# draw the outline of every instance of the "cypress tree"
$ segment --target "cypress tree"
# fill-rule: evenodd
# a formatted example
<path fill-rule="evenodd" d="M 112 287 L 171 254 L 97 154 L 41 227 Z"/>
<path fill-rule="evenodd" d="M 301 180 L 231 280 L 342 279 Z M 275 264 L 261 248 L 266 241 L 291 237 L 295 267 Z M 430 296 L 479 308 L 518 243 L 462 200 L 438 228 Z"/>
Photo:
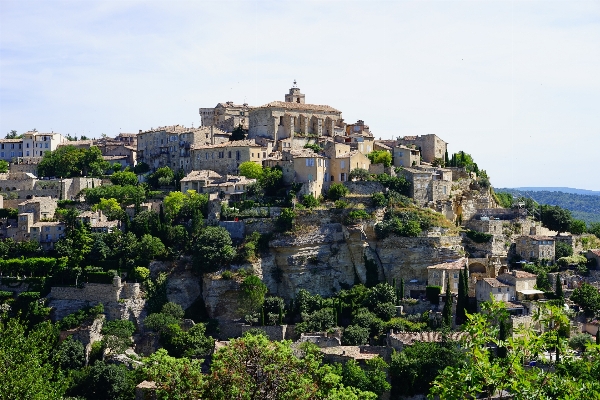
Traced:
<path fill-rule="evenodd" d="M 459 274 L 458 293 L 457 300 L 456 315 L 455 320 L 457 325 L 464 323 L 465 311 L 465 301 L 464 294 L 465 290 L 464 289 L 465 285 L 464 276 L 462 272 Z"/>
<path fill-rule="evenodd" d="M 560 301 L 561 305 L 564 305 L 564 295 L 562 285 L 559 274 L 557 274 L 556 279 L 556 288 L 555 293 L 558 300 Z"/>
<path fill-rule="evenodd" d="M 264 326 L 265 326 L 265 318 L 264 307 L 262 307 L 261 310 L 261 325 Z"/>
<path fill-rule="evenodd" d="M 443 326 L 450 328 L 452 327 L 452 295 L 450 291 L 449 276 L 447 276 L 446 287 L 446 301 L 442 313 L 442 322 Z"/>
<path fill-rule="evenodd" d="M 465 263 L 463 271 L 464 279 L 464 292 L 463 296 L 464 302 L 464 311 L 465 313 L 463 323 L 466 319 L 466 313 L 469 307 L 469 280 L 467 266 Z"/>
<path fill-rule="evenodd" d="M 502 341 L 506 341 L 507 337 L 507 324 L 504 318 L 500 321 L 499 332 L 499 340 Z M 499 346 L 498 349 L 498 356 L 502 358 L 506 358 L 507 354 L 507 348 L 504 346 Z"/>
<path fill-rule="evenodd" d="M 449 155 L 448 157 L 448 152 L 447 150 L 445 151 L 444 166 L 448 167 L 449 165 L 450 167 Z"/>
<path fill-rule="evenodd" d="M 400 281 L 399 295 L 400 299 L 404 299 L 405 295 L 404 280 L 402 277 Z"/>
<path fill-rule="evenodd" d="M 596 344 L 599 345 L 600 345 L 600 326 L 599 326 L 597 331 L 596 338 Z"/>

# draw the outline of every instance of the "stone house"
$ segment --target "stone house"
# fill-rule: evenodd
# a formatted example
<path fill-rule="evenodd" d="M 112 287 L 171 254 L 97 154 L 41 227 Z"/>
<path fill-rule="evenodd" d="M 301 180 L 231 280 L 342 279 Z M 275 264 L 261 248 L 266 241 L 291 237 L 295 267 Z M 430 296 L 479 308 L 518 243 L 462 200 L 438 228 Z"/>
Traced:
<path fill-rule="evenodd" d="M 428 135 L 416 136 L 410 136 L 398 137 L 398 144 L 400 145 L 409 146 L 414 145 L 420 150 L 422 158 L 425 162 L 432 163 L 437 158 L 443 160 L 447 149 L 447 142 L 445 142 L 434 134 L 426 134 Z"/>
<path fill-rule="evenodd" d="M 8 162 L 12 162 L 14 158 L 23 156 L 23 139 L 0 139 L 0 159 Z"/>
<path fill-rule="evenodd" d="M 540 260 L 544 259 L 553 262 L 555 255 L 555 243 L 554 238 L 548 236 L 528 235 L 518 236 L 516 240 L 516 253 L 526 260 Z"/>
<path fill-rule="evenodd" d="M 240 105 L 229 101 L 223 103 L 219 103 L 213 108 L 200 108 L 199 113 L 201 117 L 201 125 L 204 127 L 208 127 L 213 126 L 225 132 L 231 132 L 239 126 L 247 130 L 249 126 L 249 114 L 253 107 L 245 103 Z"/>
<path fill-rule="evenodd" d="M 329 174 L 330 182 L 344 182 L 349 180 L 348 176 L 351 171 L 357 168 L 369 170 L 370 161 L 366 155 L 357 150 L 352 150 L 350 145 L 340 143 L 330 142 L 325 144 L 325 153 L 330 159 L 330 170 Z"/>
<path fill-rule="evenodd" d="M 301 190 L 302 194 L 311 194 L 316 197 L 328 190 L 330 182 L 329 175 L 330 171 L 329 167 L 330 160 L 310 149 L 304 149 L 300 150 L 292 150 L 288 152 L 283 152 L 282 157 L 284 161 L 291 158 L 294 170 L 294 182 L 300 183 L 304 184 Z"/>
<path fill-rule="evenodd" d="M 420 157 L 421 159 L 420 151 L 417 149 L 402 145 L 398 145 L 392 148 L 393 162 L 394 167 L 409 167 L 416 166 L 420 165 Z"/>
<path fill-rule="evenodd" d="M 365 121 L 359 120 L 353 124 L 349 124 L 345 126 L 345 132 L 341 135 L 335 135 L 334 139 L 338 142 L 350 145 L 351 150 L 357 150 L 366 156 L 373 151 L 375 146 L 374 138 L 369 129 L 369 126 L 364 124 Z"/>
<path fill-rule="evenodd" d="M 263 160 L 271 153 L 272 149 L 270 145 L 264 146 L 258 144 L 253 140 L 244 140 L 240 141 L 228 141 L 219 144 L 192 146 L 191 150 L 192 166 L 192 170 L 212 170 L 222 175 L 231 174 L 237 174 L 239 165 L 244 162 L 251 161 L 261 165 Z"/>
<path fill-rule="evenodd" d="M 497 301 L 511 302 L 515 300 L 515 287 L 502 282 L 495 278 L 482 278 L 477 281 L 475 293 L 476 293 L 476 298 L 478 302 L 483 302 L 490 301 L 490 295 Z"/>
<path fill-rule="evenodd" d="M 33 222 L 36 223 L 41 220 L 54 218 L 55 211 L 57 207 L 57 200 L 50 197 L 35 197 L 25 201 L 18 204 L 18 210 L 19 214 L 29 213 L 33 214 Z"/>
<path fill-rule="evenodd" d="M 218 193 L 227 196 L 239 197 L 245 193 L 249 185 L 256 183 L 256 179 L 252 179 L 241 176 L 233 175 L 228 175 L 222 176 L 213 171 L 207 170 L 202 170 L 198 171 L 193 171 L 181 180 L 181 191 L 185 193 L 189 190 L 194 190 L 198 193 Z"/>
<path fill-rule="evenodd" d="M 43 133 L 31 131 L 23 134 L 23 157 L 43 157 L 44 153 L 56 150 L 58 146 L 69 142 L 67 138 L 58 133 L 50 132 L 52 133 Z"/>
<path fill-rule="evenodd" d="M 523 271 L 512 271 L 498 275 L 497 280 L 515 288 L 513 289 L 518 300 L 533 300 L 543 298 L 544 292 L 536 289 L 535 288 L 537 276 L 533 274 Z"/>
<path fill-rule="evenodd" d="M 463 257 L 455 261 L 438 264 L 427 267 L 428 277 L 428 285 L 433 286 L 441 286 L 442 288 L 441 294 L 445 294 L 447 278 L 449 278 L 450 288 L 451 293 L 456 294 L 458 293 L 458 286 L 461 273 L 467 264 L 467 259 Z"/>
<path fill-rule="evenodd" d="M 325 136 L 334 136 L 336 126 L 342 121 L 341 112 L 327 105 L 305 104 L 305 95 L 294 85 L 285 96 L 285 102 L 275 101 L 253 109 L 249 111 L 249 129 L 248 138 L 265 138 L 273 141 L 276 147 L 278 140 L 298 136 L 320 137 Z"/>
<path fill-rule="evenodd" d="M 173 125 L 149 130 L 144 132 L 140 131 L 137 138 L 137 161 L 147 163 L 153 171 L 161 167 L 167 166 L 175 170 L 182 169 L 187 173 L 194 169 L 192 161 L 191 150 L 194 146 L 213 145 L 228 141 L 230 134 L 213 127 L 187 128 L 180 125 Z"/>
<path fill-rule="evenodd" d="M 450 198 L 452 186 L 452 175 L 450 171 L 445 169 L 432 167 L 419 166 L 410 168 L 403 168 L 398 172 L 411 184 L 410 189 L 410 196 L 418 204 L 422 206 L 426 205 L 430 202 L 434 202 L 446 200 Z"/>

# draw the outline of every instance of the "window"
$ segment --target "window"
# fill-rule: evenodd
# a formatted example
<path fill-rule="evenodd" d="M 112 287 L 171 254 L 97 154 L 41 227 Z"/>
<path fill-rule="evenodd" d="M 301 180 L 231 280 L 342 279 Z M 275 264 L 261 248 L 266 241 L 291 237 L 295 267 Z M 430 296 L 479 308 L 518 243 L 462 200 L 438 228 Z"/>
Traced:
<path fill-rule="evenodd" d="M 308 174 L 308 181 L 313 181 L 313 175 L 312 174 Z"/>
<path fill-rule="evenodd" d="M 45 148 L 49 148 L 49 144 L 47 143 L 45 143 Z"/>
<path fill-rule="evenodd" d="M 228 153 L 228 158 L 232 158 L 232 154 L 230 150 Z"/>
<path fill-rule="evenodd" d="M 453 275 L 454 279 L 458 279 L 458 273 L 454 273 Z"/>
<path fill-rule="evenodd" d="M 306 166 L 314 166 L 314 158 L 306 158 Z"/>
<path fill-rule="evenodd" d="M 50 227 L 45 227 L 45 231 L 48 232 L 50 231 Z"/>
<path fill-rule="evenodd" d="M 240 151 L 238 151 L 240 150 L 236 151 L 236 160 L 240 160 Z"/>
<path fill-rule="evenodd" d="M 26 156 L 27 156 L 31 155 L 29 153 L 31 152 L 27 151 L 26 152 Z"/>
<path fill-rule="evenodd" d="M 340 164 L 341 168 L 345 168 L 345 162 L 343 159 Z"/>

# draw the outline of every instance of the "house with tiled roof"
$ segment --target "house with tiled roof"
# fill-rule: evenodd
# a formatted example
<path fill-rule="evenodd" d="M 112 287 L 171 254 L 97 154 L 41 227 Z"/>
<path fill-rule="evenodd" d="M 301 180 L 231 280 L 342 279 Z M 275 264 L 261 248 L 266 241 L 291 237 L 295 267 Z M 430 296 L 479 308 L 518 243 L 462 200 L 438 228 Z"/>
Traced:
<path fill-rule="evenodd" d="M 436 159 L 444 159 L 447 148 L 447 143 L 434 134 L 426 134 L 428 135 L 414 136 L 408 136 L 398 137 L 398 145 L 412 146 L 413 145 L 420 150 L 422 158 L 426 162 L 431 163 Z"/>
<path fill-rule="evenodd" d="M 465 257 L 460 258 L 460 259 L 434 265 L 427 267 L 428 279 L 428 285 L 437 286 L 441 286 L 442 288 L 441 294 L 444 294 L 446 290 L 446 285 L 447 279 L 449 279 L 450 291 L 455 294 L 458 293 L 458 287 L 460 275 L 468 261 Z"/>
<path fill-rule="evenodd" d="M 536 260 L 545 260 L 553 262 L 555 257 L 555 239 L 549 236 L 531 235 L 524 235 L 518 237 L 515 242 L 516 246 L 516 252 L 522 259 L 531 261 Z"/>
<path fill-rule="evenodd" d="M 196 145 L 192 145 L 190 151 L 192 162 L 192 170 L 211 170 L 223 175 L 237 175 L 239 166 L 243 162 L 250 161 L 262 165 L 262 161 L 266 159 L 272 150 L 270 143 L 265 146 L 256 143 L 254 140 L 248 139 L 237 141 L 229 141 L 216 144 Z"/>

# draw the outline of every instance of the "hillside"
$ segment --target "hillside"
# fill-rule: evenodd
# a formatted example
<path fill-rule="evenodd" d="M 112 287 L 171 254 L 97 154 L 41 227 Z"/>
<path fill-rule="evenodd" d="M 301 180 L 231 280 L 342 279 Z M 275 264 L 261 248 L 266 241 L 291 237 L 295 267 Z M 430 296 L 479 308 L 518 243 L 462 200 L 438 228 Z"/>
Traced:
<path fill-rule="evenodd" d="M 522 191 L 528 191 L 526 192 L 532 191 L 537 192 L 541 191 L 556 192 L 561 192 L 569 194 L 591 195 L 596 196 L 600 196 L 600 191 L 596 191 L 584 189 L 580 189 L 565 187 L 519 187 L 511 189 Z"/>
<path fill-rule="evenodd" d="M 558 191 L 539 191 L 508 188 L 496 188 L 495 192 L 504 192 L 512 194 L 514 196 L 521 196 L 530 198 L 541 204 L 556 205 L 571 211 L 574 218 L 583 220 L 587 223 L 594 222 L 600 222 L 600 196 L 569 193 Z"/>

